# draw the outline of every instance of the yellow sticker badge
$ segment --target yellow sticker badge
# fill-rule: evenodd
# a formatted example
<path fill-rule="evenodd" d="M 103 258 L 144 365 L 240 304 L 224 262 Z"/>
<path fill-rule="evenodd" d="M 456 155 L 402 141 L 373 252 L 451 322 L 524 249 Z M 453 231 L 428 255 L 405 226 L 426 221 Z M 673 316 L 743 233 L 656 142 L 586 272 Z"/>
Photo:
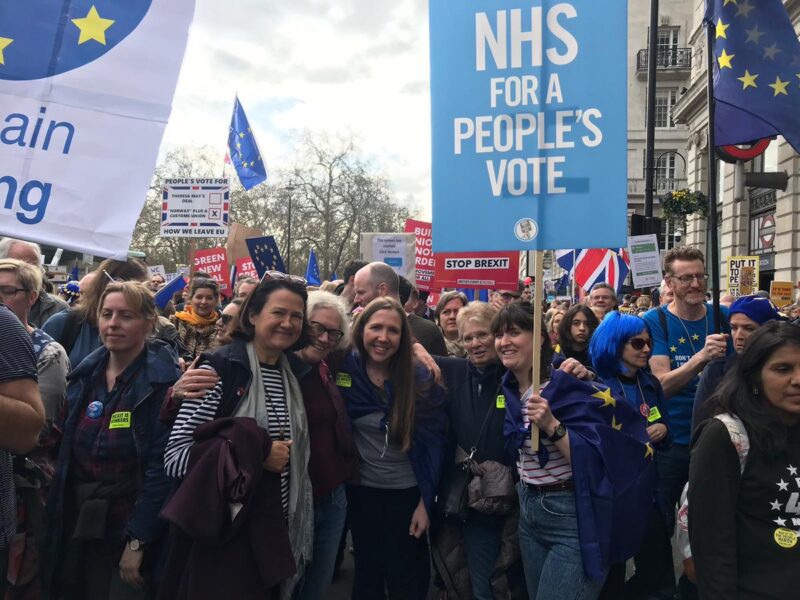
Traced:
<path fill-rule="evenodd" d="M 775 530 L 774 535 L 775 542 L 781 547 L 788 549 L 793 548 L 797 543 L 798 536 L 796 532 L 787 528 L 782 527 Z"/>
<path fill-rule="evenodd" d="M 337 373 L 336 378 L 336 385 L 339 387 L 348 388 L 352 387 L 352 380 L 350 375 L 346 373 Z"/>
<path fill-rule="evenodd" d="M 648 422 L 651 423 L 660 419 L 661 419 L 661 415 L 659 409 L 656 407 L 651 407 L 648 416 Z"/>
<path fill-rule="evenodd" d="M 498 395 L 496 399 L 496 408 L 500 409 L 504 409 L 506 408 L 506 404 L 504 395 Z"/>
<path fill-rule="evenodd" d="M 124 412 L 116 412 L 112 414 L 110 420 L 109 429 L 131 428 L 131 412 L 126 411 Z"/>

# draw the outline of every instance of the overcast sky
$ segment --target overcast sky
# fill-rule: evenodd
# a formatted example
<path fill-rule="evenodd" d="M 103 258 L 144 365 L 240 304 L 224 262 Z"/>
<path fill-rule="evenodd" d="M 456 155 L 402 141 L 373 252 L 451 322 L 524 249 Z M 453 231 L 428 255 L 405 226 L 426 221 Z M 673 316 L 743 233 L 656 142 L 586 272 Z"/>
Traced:
<path fill-rule="evenodd" d="M 363 154 L 390 179 L 398 200 L 413 195 L 416 207 L 427 217 L 430 210 L 430 126 L 428 16 L 426 0 L 294 0 L 279 2 L 272 0 L 199 0 L 170 119 L 161 152 L 182 145 L 207 145 L 218 151 L 222 165 L 234 96 L 238 92 L 263 155 L 272 171 L 291 160 L 292 136 L 305 128 L 332 133 L 353 133 L 359 140 Z"/>

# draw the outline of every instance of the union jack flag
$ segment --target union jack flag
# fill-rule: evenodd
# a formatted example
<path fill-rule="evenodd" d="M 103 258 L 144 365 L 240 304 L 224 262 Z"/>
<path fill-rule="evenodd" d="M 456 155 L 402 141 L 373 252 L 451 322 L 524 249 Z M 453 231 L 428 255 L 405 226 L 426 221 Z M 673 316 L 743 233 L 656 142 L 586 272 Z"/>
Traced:
<path fill-rule="evenodd" d="M 588 292 L 596 283 L 603 282 L 608 283 L 619 293 L 628 274 L 630 262 L 627 248 L 618 248 L 616 249 L 590 249 L 560 250 L 556 251 L 556 259 L 559 265 L 573 276 L 576 284 Z"/>

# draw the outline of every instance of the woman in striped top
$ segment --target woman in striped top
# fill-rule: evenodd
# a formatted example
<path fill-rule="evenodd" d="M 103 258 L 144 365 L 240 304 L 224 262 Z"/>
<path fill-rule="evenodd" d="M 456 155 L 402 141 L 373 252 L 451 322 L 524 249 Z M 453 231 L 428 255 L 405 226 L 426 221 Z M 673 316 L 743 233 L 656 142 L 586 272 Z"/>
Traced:
<path fill-rule="evenodd" d="M 508 370 L 502 382 L 506 405 L 506 451 L 515 458 L 520 481 L 518 487 L 520 502 L 519 541 L 529 598 L 539 600 L 583 598 L 590 600 L 597 597 L 603 582 L 589 579 L 584 572 L 578 535 L 577 518 L 570 459 L 569 433 L 551 412 L 548 402 L 532 389 L 533 345 L 533 308 L 528 302 L 505 305 L 494 318 L 492 324 L 496 350 L 503 364 Z M 537 341 L 540 346 L 541 372 L 545 378 L 553 354 L 547 334 Z M 535 452 L 531 449 L 530 421 L 539 427 L 542 439 L 539 451 Z M 564 370 L 582 378 L 592 377 L 587 370 L 574 360 Z"/>
<path fill-rule="evenodd" d="M 172 429 L 165 453 L 165 469 L 168 475 L 182 479 L 186 474 L 195 431 L 202 424 L 224 417 L 246 417 L 255 419 L 259 426 L 268 431 L 272 444 L 263 457 L 264 470 L 281 475 L 281 498 L 297 569 L 296 575 L 282 586 L 281 597 L 287 598 L 302 575 L 305 563 L 310 560 L 313 540 L 313 500 L 308 470 L 309 442 L 307 419 L 298 378 L 307 367 L 291 351 L 305 346 L 308 328 L 305 313 L 307 296 L 304 279 L 275 272 L 268 272 L 267 276 L 250 295 L 241 307 L 239 323 L 233 342 L 201 357 L 200 364 L 220 375 L 216 385 L 201 398 L 184 397 Z"/>

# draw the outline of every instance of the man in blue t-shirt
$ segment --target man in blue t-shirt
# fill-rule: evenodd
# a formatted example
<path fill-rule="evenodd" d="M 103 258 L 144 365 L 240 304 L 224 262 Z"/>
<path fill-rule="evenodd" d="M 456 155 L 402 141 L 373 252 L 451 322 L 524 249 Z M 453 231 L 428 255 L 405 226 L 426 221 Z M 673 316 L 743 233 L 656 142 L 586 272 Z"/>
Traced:
<path fill-rule="evenodd" d="M 653 374 L 660 380 L 666 398 L 673 442 L 672 448 L 658 453 L 657 459 L 659 504 L 670 527 L 674 526 L 675 507 L 688 477 L 690 450 L 691 421 L 695 394 L 701 371 L 710 362 L 734 351 L 727 333 L 715 334 L 713 309 L 705 300 L 707 281 L 703 254 L 699 250 L 687 246 L 672 248 L 665 256 L 665 282 L 674 295 L 672 302 L 644 314 L 653 342 L 653 349 L 649 363 Z M 721 307 L 724 333 L 728 331 L 727 308 Z"/>

